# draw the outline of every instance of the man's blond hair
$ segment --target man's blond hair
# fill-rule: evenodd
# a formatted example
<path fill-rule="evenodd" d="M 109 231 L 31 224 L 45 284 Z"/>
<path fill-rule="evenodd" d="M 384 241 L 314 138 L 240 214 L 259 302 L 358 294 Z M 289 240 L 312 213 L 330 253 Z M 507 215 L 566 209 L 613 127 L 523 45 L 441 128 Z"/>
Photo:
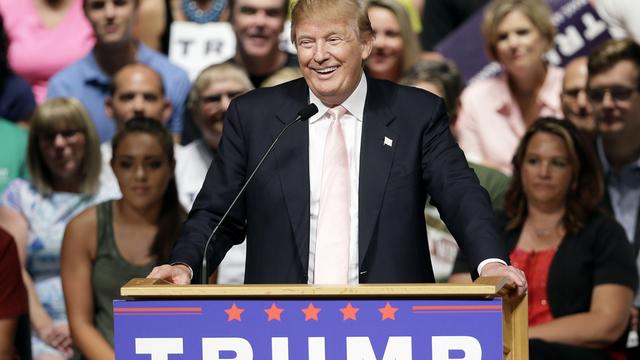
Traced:
<path fill-rule="evenodd" d="M 295 45 L 296 37 L 296 25 L 305 20 L 341 20 L 354 21 L 356 34 L 360 40 L 369 39 L 373 34 L 373 30 L 367 14 L 367 8 L 363 2 L 358 0 L 299 0 L 292 9 L 291 20 L 291 40 Z"/>

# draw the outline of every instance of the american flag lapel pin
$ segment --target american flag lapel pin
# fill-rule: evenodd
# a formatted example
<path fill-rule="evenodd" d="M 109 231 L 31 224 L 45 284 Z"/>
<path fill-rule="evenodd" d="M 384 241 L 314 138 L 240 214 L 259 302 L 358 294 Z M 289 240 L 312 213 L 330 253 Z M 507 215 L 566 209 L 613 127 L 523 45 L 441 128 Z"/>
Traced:
<path fill-rule="evenodd" d="M 384 141 L 384 145 L 387 146 L 392 147 L 393 141 L 393 140 L 385 136 Z"/>

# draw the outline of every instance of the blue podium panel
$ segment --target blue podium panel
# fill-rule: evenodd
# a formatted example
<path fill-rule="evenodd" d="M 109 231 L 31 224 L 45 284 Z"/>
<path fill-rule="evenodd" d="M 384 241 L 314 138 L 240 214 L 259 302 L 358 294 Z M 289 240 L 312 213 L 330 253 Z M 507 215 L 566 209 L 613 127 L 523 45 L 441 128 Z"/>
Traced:
<path fill-rule="evenodd" d="M 241 299 L 235 300 L 226 298 L 201 300 L 114 301 L 115 350 L 117 360 L 170 360 L 187 359 L 220 360 L 224 359 L 261 360 L 397 360 L 427 359 L 440 360 L 459 359 L 502 359 L 502 302 L 501 298 L 482 300 L 319 299 L 297 300 L 286 299 L 266 300 Z"/>

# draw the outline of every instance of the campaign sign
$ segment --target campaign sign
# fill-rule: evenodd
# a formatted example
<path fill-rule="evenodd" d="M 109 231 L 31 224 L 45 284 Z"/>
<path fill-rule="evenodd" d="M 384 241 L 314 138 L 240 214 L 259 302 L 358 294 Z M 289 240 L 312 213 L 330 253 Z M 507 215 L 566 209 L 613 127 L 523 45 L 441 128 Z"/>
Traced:
<path fill-rule="evenodd" d="M 191 80 L 194 80 L 200 72 L 209 65 L 223 62 L 235 55 L 236 47 L 236 39 L 230 24 L 226 22 L 216 22 L 201 24 L 190 22 L 175 21 L 171 25 L 171 32 L 169 46 L 169 59 L 176 64 L 182 67 L 188 74 Z"/>
<path fill-rule="evenodd" d="M 115 351 L 118 360 L 238 359 L 277 360 L 393 360 L 430 359 L 439 360 L 460 359 L 473 360 L 502 358 L 502 299 L 465 300 L 349 299 L 313 299 L 302 300 L 279 299 L 273 300 L 229 299 L 168 301 L 114 301 Z"/>

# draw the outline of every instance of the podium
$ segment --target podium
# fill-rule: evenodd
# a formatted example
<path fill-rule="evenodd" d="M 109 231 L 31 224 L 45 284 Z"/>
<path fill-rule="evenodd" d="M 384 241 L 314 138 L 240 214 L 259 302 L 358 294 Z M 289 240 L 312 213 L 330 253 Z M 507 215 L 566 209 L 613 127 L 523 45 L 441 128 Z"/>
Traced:
<path fill-rule="evenodd" d="M 507 297 L 506 278 L 482 278 L 473 284 L 366 284 L 342 287 L 299 285 L 172 285 L 156 279 L 133 279 L 120 289 L 126 300 L 114 300 L 114 332 L 116 359 L 162 360 L 187 359 L 325 360 L 498 359 L 519 360 L 528 359 L 527 298 Z"/>

